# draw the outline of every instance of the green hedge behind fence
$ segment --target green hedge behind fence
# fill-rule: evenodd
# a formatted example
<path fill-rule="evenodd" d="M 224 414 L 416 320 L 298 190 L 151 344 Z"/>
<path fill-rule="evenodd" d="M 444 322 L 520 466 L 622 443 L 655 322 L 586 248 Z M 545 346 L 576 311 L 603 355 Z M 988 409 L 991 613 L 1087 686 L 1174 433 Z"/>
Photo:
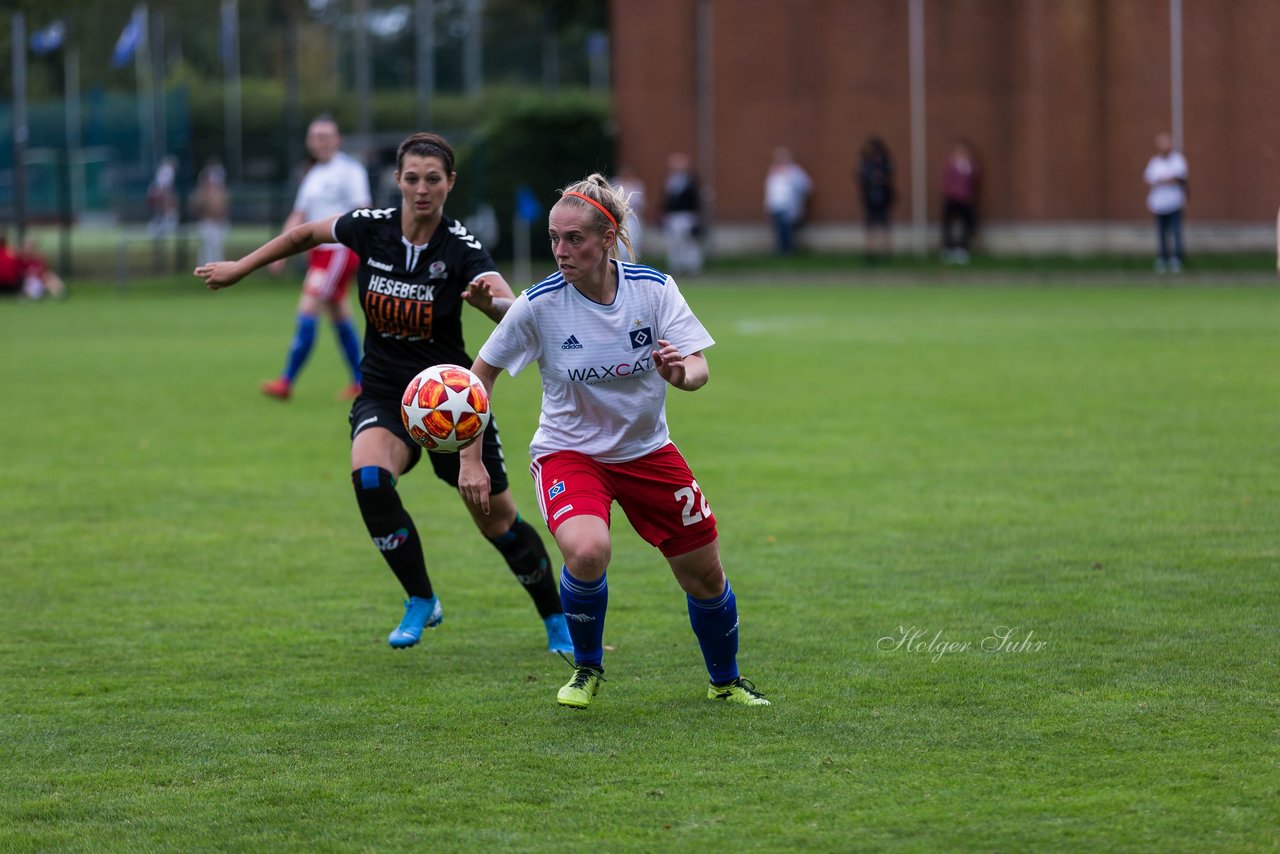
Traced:
<path fill-rule="evenodd" d="M 534 88 L 490 87 L 479 97 L 444 96 L 433 99 L 431 128 L 420 128 L 416 121 L 417 102 L 412 91 L 381 91 L 374 94 L 370 112 L 376 141 L 369 165 L 377 194 L 379 173 L 393 165 L 393 148 L 401 138 L 416 130 L 434 130 L 448 137 L 457 150 L 459 179 L 449 206 L 450 215 L 466 217 L 483 205 L 493 206 L 501 236 L 493 249 L 508 258 L 516 188 L 528 186 L 545 211 L 556 198 L 555 190 L 595 170 L 610 174 L 614 145 L 609 96 L 574 87 L 551 93 Z M 308 120 L 320 113 L 332 114 L 349 139 L 358 123 L 357 104 L 351 93 L 303 85 L 295 106 L 289 106 L 282 81 L 246 78 L 241 84 L 241 118 L 244 179 L 232 188 L 242 198 L 241 215 L 253 220 L 277 218 L 287 209 L 299 163 L 290 161 L 305 155 L 302 139 Z M 90 184 L 83 204 L 136 220 L 152 167 L 140 127 L 139 104 L 134 95 L 90 90 L 82 100 L 82 147 L 92 151 L 92 162 L 81 167 Z M 180 157 L 180 191 L 189 192 L 200 168 L 212 156 L 227 160 L 224 88 L 220 82 L 179 77 L 166 94 L 166 149 Z M 52 170 L 65 141 L 64 108 L 56 102 L 30 106 L 31 142 L 27 170 L 29 215 L 48 220 L 58 213 Z M 12 163 L 8 129 L 11 115 L 7 105 L 0 107 L 0 153 L 6 163 Z M 0 169 L 0 201 L 9 219 L 11 175 Z M 545 240 L 534 240 L 535 252 L 546 253 Z M 543 223 L 535 223 L 535 234 L 542 233 Z"/>

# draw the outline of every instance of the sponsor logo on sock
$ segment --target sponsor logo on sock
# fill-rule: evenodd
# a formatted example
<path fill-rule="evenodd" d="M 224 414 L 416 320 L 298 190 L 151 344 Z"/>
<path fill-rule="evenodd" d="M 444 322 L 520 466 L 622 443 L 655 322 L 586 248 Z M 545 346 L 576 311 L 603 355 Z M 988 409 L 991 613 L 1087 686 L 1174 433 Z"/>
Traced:
<path fill-rule="evenodd" d="M 561 346 L 561 350 L 580 350 L 584 349 L 582 344 L 578 340 L 575 335 L 571 335 Z"/>
<path fill-rule="evenodd" d="M 597 618 L 591 615 L 580 613 L 575 613 L 565 612 L 564 616 L 569 619 L 582 623 L 596 621 Z"/>
<path fill-rule="evenodd" d="M 731 635 L 738 630 L 739 624 L 739 619 L 735 617 L 735 622 L 731 629 L 726 633 L 725 638 Z"/>
<path fill-rule="evenodd" d="M 547 561 L 542 561 L 537 569 L 533 572 L 529 574 L 524 574 L 514 573 L 516 578 L 524 586 L 530 586 L 536 584 L 546 577 L 547 573 Z"/>
<path fill-rule="evenodd" d="M 384 552 L 394 550 L 404 543 L 408 537 L 408 532 L 406 528 L 402 528 L 390 534 L 382 537 L 373 537 L 372 540 L 374 544 L 380 551 Z"/>

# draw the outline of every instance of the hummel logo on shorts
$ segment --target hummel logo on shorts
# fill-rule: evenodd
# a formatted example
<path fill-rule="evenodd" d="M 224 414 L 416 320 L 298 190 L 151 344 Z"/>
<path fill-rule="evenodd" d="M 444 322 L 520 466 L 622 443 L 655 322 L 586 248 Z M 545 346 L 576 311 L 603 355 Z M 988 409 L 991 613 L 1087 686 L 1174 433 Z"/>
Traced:
<path fill-rule="evenodd" d="M 583 345 L 578 340 L 575 335 L 571 335 L 561 346 L 561 350 L 579 350 L 583 349 Z"/>

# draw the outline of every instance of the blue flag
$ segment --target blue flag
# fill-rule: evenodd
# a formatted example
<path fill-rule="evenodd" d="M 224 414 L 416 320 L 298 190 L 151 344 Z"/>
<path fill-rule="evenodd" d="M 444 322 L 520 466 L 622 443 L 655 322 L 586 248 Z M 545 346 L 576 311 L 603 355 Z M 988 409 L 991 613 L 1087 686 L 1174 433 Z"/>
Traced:
<path fill-rule="evenodd" d="M 64 22 L 56 21 L 47 27 L 32 34 L 30 41 L 31 50 L 37 55 L 42 56 L 60 48 L 65 39 L 66 29 Z"/>
<path fill-rule="evenodd" d="M 142 39 L 145 26 L 146 14 L 143 7 L 138 7 L 133 13 L 130 20 L 126 25 L 119 36 L 112 53 L 111 60 L 112 66 L 118 68 L 127 64 L 133 57 Z"/>
<path fill-rule="evenodd" d="M 542 207 L 535 193 L 526 185 L 521 185 L 516 192 L 516 213 L 522 219 L 531 223 L 541 217 Z"/>

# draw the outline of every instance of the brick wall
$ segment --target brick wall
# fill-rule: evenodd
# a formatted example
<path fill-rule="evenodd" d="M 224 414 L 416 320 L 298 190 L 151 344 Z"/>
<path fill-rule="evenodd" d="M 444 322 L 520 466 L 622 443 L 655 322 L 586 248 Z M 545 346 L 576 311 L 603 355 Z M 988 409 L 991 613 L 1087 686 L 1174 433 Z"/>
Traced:
<path fill-rule="evenodd" d="M 925 0 L 928 219 L 937 218 L 936 188 L 943 158 L 957 136 L 972 139 L 984 163 L 982 217 L 990 223 L 1135 222 L 1146 219 L 1142 173 L 1156 133 L 1171 126 L 1169 0 Z M 858 148 L 870 133 L 880 133 L 893 152 L 898 179 L 895 221 L 912 220 L 908 0 L 704 0 L 711 26 L 713 162 L 698 162 L 699 170 L 715 191 L 714 208 L 718 222 L 762 222 L 762 183 L 772 149 L 786 144 L 816 181 L 811 215 L 816 224 L 860 219 L 853 174 Z M 1191 173 L 1190 221 L 1257 223 L 1274 220 L 1280 199 L 1280 3 L 1269 0 L 1184 0 L 1184 147 Z M 649 188 L 651 221 L 657 211 L 667 154 L 677 149 L 699 156 L 697 25 L 699 0 L 612 0 L 613 69 L 621 159 L 634 165 Z"/>

